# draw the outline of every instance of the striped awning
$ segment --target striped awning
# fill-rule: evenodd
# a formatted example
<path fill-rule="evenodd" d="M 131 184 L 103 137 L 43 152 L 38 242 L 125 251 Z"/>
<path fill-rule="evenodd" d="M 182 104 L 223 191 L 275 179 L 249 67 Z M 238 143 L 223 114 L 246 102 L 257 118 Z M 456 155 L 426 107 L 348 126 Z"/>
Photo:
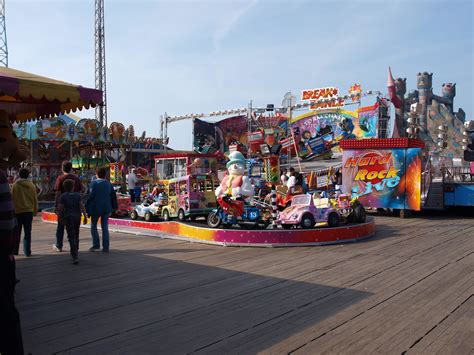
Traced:
<path fill-rule="evenodd" d="M 102 104 L 102 91 L 83 87 L 64 82 L 9 68 L 0 67 L 0 109 L 7 112 L 11 122 L 17 121 L 18 122 L 68 113 L 96 106 Z"/>

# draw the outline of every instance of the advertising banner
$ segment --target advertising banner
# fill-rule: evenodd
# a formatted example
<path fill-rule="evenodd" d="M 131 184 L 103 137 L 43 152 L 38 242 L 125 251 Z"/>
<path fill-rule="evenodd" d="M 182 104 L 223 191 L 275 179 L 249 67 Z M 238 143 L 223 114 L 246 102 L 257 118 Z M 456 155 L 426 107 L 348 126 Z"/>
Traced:
<path fill-rule="evenodd" d="M 343 192 L 352 194 L 352 197 L 358 197 L 360 201 L 365 207 L 420 210 L 421 176 L 421 158 L 422 150 L 418 148 L 397 148 L 393 149 L 345 149 L 343 153 Z"/>
<path fill-rule="evenodd" d="M 243 146 L 247 146 L 247 135 L 248 131 L 247 126 L 247 116 L 236 116 L 212 123 L 197 119 L 194 119 L 193 126 L 194 124 L 193 146 L 195 151 L 202 153 L 213 153 L 218 150 L 225 153 L 229 151 L 229 146 L 237 144 Z"/>
<path fill-rule="evenodd" d="M 293 131 L 297 145 L 299 158 L 305 159 L 312 159 L 320 156 L 324 156 L 334 148 L 338 147 L 338 143 L 341 139 L 357 138 L 353 132 L 355 127 L 353 122 L 357 119 L 357 113 L 352 111 L 335 109 L 325 110 L 309 112 L 294 118 L 291 123 L 291 128 Z M 320 144 L 315 144 L 316 141 Z"/>
<path fill-rule="evenodd" d="M 291 123 L 292 128 L 297 142 L 299 157 L 305 160 L 321 157 L 325 158 L 331 150 L 336 152 L 339 151 L 339 142 L 343 139 L 352 139 L 377 138 L 377 132 L 378 114 L 379 108 L 377 102 L 375 105 L 361 108 L 356 111 L 352 111 L 341 109 L 332 109 L 309 112 L 294 118 Z M 321 139 L 325 144 L 321 144 Z"/>
<path fill-rule="evenodd" d="M 362 107 L 357 110 L 358 116 L 355 121 L 353 133 L 356 138 L 377 138 L 377 132 L 379 116 L 379 107 L 378 102 L 372 106 Z"/>

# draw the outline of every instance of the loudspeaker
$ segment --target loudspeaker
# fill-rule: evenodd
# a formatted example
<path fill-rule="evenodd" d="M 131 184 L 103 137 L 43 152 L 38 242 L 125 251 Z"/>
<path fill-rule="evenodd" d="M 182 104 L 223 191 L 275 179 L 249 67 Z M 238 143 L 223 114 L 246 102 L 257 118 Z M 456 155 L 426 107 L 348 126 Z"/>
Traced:
<path fill-rule="evenodd" d="M 267 144 L 261 144 L 260 147 L 261 154 L 266 155 L 270 154 L 270 150 Z"/>
<path fill-rule="evenodd" d="M 465 150 L 464 153 L 464 160 L 466 161 L 473 162 L 474 160 L 474 151 L 472 150 Z"/>
<path fill-rule="evenodd" d="M 271 154 L 275 155 L 279 155 L 280 151 L 282 147 L 282 145 L 280 144 L 276 144 L 272 146 L 270 150 Z"/>

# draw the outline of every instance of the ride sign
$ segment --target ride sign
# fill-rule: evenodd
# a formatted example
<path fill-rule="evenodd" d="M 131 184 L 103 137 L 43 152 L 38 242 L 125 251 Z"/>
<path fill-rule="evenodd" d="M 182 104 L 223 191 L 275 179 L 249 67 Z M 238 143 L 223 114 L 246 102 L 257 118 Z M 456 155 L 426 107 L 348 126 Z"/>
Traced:
<path fill-rule="evenodd" d="M 378 208 L 386 208 L 420 210 L 421 160 L 421 148 L 398 149 L 357 149 L 353 150 L 345 149 L 343 153 L 343 192 L 352 194 L 352 197 L 357 197 L 364 206 Z"/>
<path fill-rule="evenodd" d="M 301 97 L 301 101 L 308 101 L 313 102 L 309 109 L 323 109 L 339 107 L 343 107 L 345 104 L 345 100 L 339 97 L 339 89 L 334 87 L 324 87 L 326 88 L 321 88 L 305 90 L 302 90 Z"/>

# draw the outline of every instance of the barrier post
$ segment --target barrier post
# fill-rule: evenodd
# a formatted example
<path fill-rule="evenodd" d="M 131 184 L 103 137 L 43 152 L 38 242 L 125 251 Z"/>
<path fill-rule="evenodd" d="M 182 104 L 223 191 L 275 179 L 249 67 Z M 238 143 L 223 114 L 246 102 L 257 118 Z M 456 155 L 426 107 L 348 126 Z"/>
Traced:
<path fill-rule="evenodd" d="M 272 217 L 272 228 L 275 229 L 277 228 L 277 214 L 278 216 L 277 209 L 277 201 L 276 188 L 274 184 L 272 184 L 271 189 L 271 197 Z"/>

